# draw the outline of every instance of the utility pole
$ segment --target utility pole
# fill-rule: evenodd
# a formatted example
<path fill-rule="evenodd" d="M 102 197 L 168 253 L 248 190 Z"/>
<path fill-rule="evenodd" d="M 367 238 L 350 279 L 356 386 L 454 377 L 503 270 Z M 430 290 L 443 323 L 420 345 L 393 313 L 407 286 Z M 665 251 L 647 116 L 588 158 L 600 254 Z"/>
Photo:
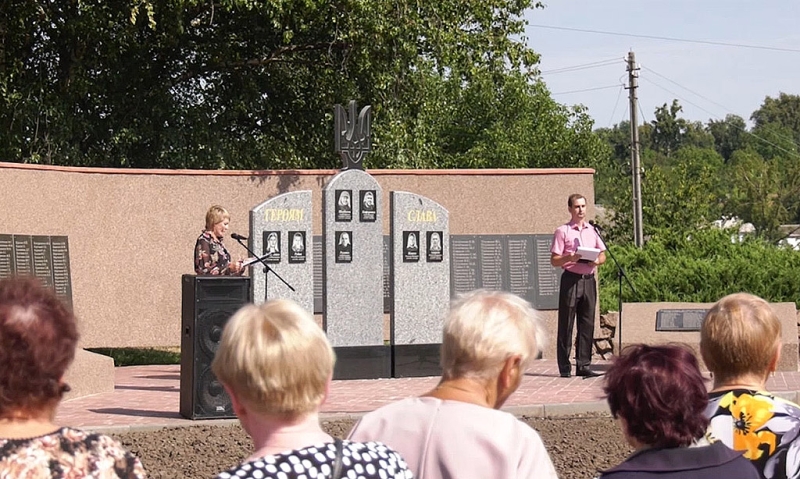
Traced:
<path fill-rule="evenodd" d="M 638 86 L 637 82 L 639 69 L 636 65 L 634 52 L 630 51 L 628 55 L 627 69 L 629 76 L 629 85 L 630 115 L 631 153 L 631 166 L 633 189 L 633 212 L 634 240 L 637 247 L 641 248 L 643 244 L 642 221 L 641 175 L 640 160 L 640 151 L 638 127 L 637 106 L 637 91 Z"/>

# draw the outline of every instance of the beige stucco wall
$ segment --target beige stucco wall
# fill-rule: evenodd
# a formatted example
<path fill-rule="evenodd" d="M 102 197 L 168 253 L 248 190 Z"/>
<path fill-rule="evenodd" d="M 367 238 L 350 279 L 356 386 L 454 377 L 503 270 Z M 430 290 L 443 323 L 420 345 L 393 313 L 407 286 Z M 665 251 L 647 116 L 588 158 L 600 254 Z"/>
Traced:
<path fill-rule="evenodd" d="M 337 171 L 236 171 L 124 170 L 51 167 L 0 163 L 0 181 L 4 187 L 0 200 L 4 219 L 0 233 L 32 235 L 65 235 L 69 237 L 73 298 L 84 347 L 115 347 L 174 346 L 180 343 L 181 274 L 193 273 L 192 254 L 196 238 L 203 228 L 205 212 L 211 204 L 222 204 L 231 214 L 231 231 L 247 235 L 250 208 L 281 192 L 305 189 L 313 190 L 315 234 L 321 234 L 321 187 Z M 389 191 L 400 190 L 426 195 L 450 209 L 450 234 L 548 234 L 569 218 L 565 199 L 572 191 L 593 199 L 593 169 L 566 169 L 562 170 L 370 170 L 384 190 L 384 232 L 389 234 Z M 551 337 L 545 357 L 554 357 L 555 310 L 545 313 Z M 246 256 L 246 251 L 230 239 L 227 246 L 234 256 Z"/>
<path fill-rule="evenodd" d="M 714 303 L 659 302 L 661 303 L 624 303 L 622 310 L 621 327 L 622 348 L 635 343 L 656 344 L 681 343 L 690 347 L 695 353 L 703 368 L 706 369 L 700 354 L 700 331 L 656 331 L 656 322 L 658 310 L 685 310 L 690 309 L 707 310 L 712 307 Z M 785 371 L 798 371 L 798 354 L 797 311 L 794 303 L 771 303 L 770 305 L 776 314 L 781 323 L 782 335 L 782 343 L 781 356 L 778 366 L 778 370 Z"/>

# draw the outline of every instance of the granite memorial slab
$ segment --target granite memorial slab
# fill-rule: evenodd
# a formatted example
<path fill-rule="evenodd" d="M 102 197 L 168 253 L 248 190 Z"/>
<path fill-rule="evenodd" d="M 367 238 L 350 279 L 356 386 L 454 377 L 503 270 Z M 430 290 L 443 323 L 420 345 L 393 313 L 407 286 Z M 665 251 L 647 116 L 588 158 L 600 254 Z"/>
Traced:
<path fill-rule="evenodd" d="M 266 201 L 250 210 L 250 226 L 249 247 L 255 254 L 262 256 L 269 267 L 295 289 L 294 292 L 287 286 L 272 272 L 267 273 L 265 265 L 259 262 L 253 263 L 250 269 L 252 300 L 256 305 L 268 300 L 282 298 L 294 300 L 309 312 L 314 312 L 314 257 L 309 242 L 312 238 L 312 191 L 304 190 L 281 194 Z"/>
<path fill-rule="evenodd" d="M 323 290 L 324 328 L 339 357 L 333 377 L 339 379 L 390 377 L 390 350 L 384 343 L 383 239 L 382 222 L 382 188 L 372 176 L 360 169 L 351 169 L 340 172 L 327 183 L 323 190 Z M 367 191 L 371 193 L 373 198 L 368 214 L 362 214 L 360 208 L 366 204 Z M 355 205 L 351 200 L 358 199 Z"/>
<path fill-rule="evenodd" d="M 449 213 L 443 206 L 427 197 L 410 192 L 394 191 L 390 193 L 392 280 L 393 302 L 391 318 L 391 341 L 393 349 L 394 377 L 427 376 L 439 375 L 441 371 L 439 361 L 443 319 L 448 311 L 450 295 Z"/>

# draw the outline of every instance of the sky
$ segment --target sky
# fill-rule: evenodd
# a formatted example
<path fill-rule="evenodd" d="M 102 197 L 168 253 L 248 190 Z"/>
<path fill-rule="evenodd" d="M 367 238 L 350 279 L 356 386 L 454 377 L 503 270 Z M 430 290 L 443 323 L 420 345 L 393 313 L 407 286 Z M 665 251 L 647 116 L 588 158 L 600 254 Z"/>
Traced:
<path fill-rule="evenodd" d="M 540 69 L 544 80 L 556 101 L 568 105 L 583 104 L 595 122 L 595 128 L 606 128 L 629 118 L 628 90 L 620 88 L 627 80 L 625 57 L 632 49 L 639 67 L 639 123 L 652 122 L 656 108 L 677 98 L 684 109 L 679 115 L 689 120 L 706 123 L 710 119 L 722 119 L 731 112 L 747 120 L 768 96 L 777 97 L 780 92 L 800 95 L 800 2 L 796 0 L 602 0 L 545 0 L 546 8 L 529 11 L 525 17 L 529 24 L 525 34 L 527 44 L 541 56 Z M 571 31 L 564 28 L 693 40 L 688 42 Z M 698 42 L 715 42 L 795 50 L 787 51 L 703 44 Z"/>

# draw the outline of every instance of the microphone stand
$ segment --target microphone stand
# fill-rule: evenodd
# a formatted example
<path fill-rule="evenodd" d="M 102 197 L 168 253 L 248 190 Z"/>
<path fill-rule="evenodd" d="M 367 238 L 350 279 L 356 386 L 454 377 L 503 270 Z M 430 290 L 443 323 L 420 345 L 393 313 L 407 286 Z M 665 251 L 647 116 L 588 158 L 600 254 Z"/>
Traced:
<path fill-rule="evenodd" d="M 622 326 L 623 322 L 622 303 L 623 278 L 633 292 L 635 297 L 638 299 L 638 294 L 625 271 L 614 255 L 601 233 L 601 229 L 598 225 L 592 224 L 593 227 L 598 236 L 606 247 L 606 250 L 609 254 L 617 268 L 618 286 L 618 333 L 618 354 L 621 353 L 622 343 Z"/>
<path fill-rule="evenodd" d="M 295 292 L 295 289 L 275 271 L 269 265 L 263 258 L 267 255 L 259 256 L 252 251 L 246 244 L 244 244 L 240 238 L 234 238 L 238 243 L 246 249 L 251 256 L 256 258 L 258 262 L 259 262 L 264 266 L 265 270 L 264 286 L 265 288 L 264 295 L 264 299 L 265 303 L 268 300 L 267 295 L 268 276 L 270 271 L 293 292 Z M 248 266 L 252 267 L 255 262 Z"/>

